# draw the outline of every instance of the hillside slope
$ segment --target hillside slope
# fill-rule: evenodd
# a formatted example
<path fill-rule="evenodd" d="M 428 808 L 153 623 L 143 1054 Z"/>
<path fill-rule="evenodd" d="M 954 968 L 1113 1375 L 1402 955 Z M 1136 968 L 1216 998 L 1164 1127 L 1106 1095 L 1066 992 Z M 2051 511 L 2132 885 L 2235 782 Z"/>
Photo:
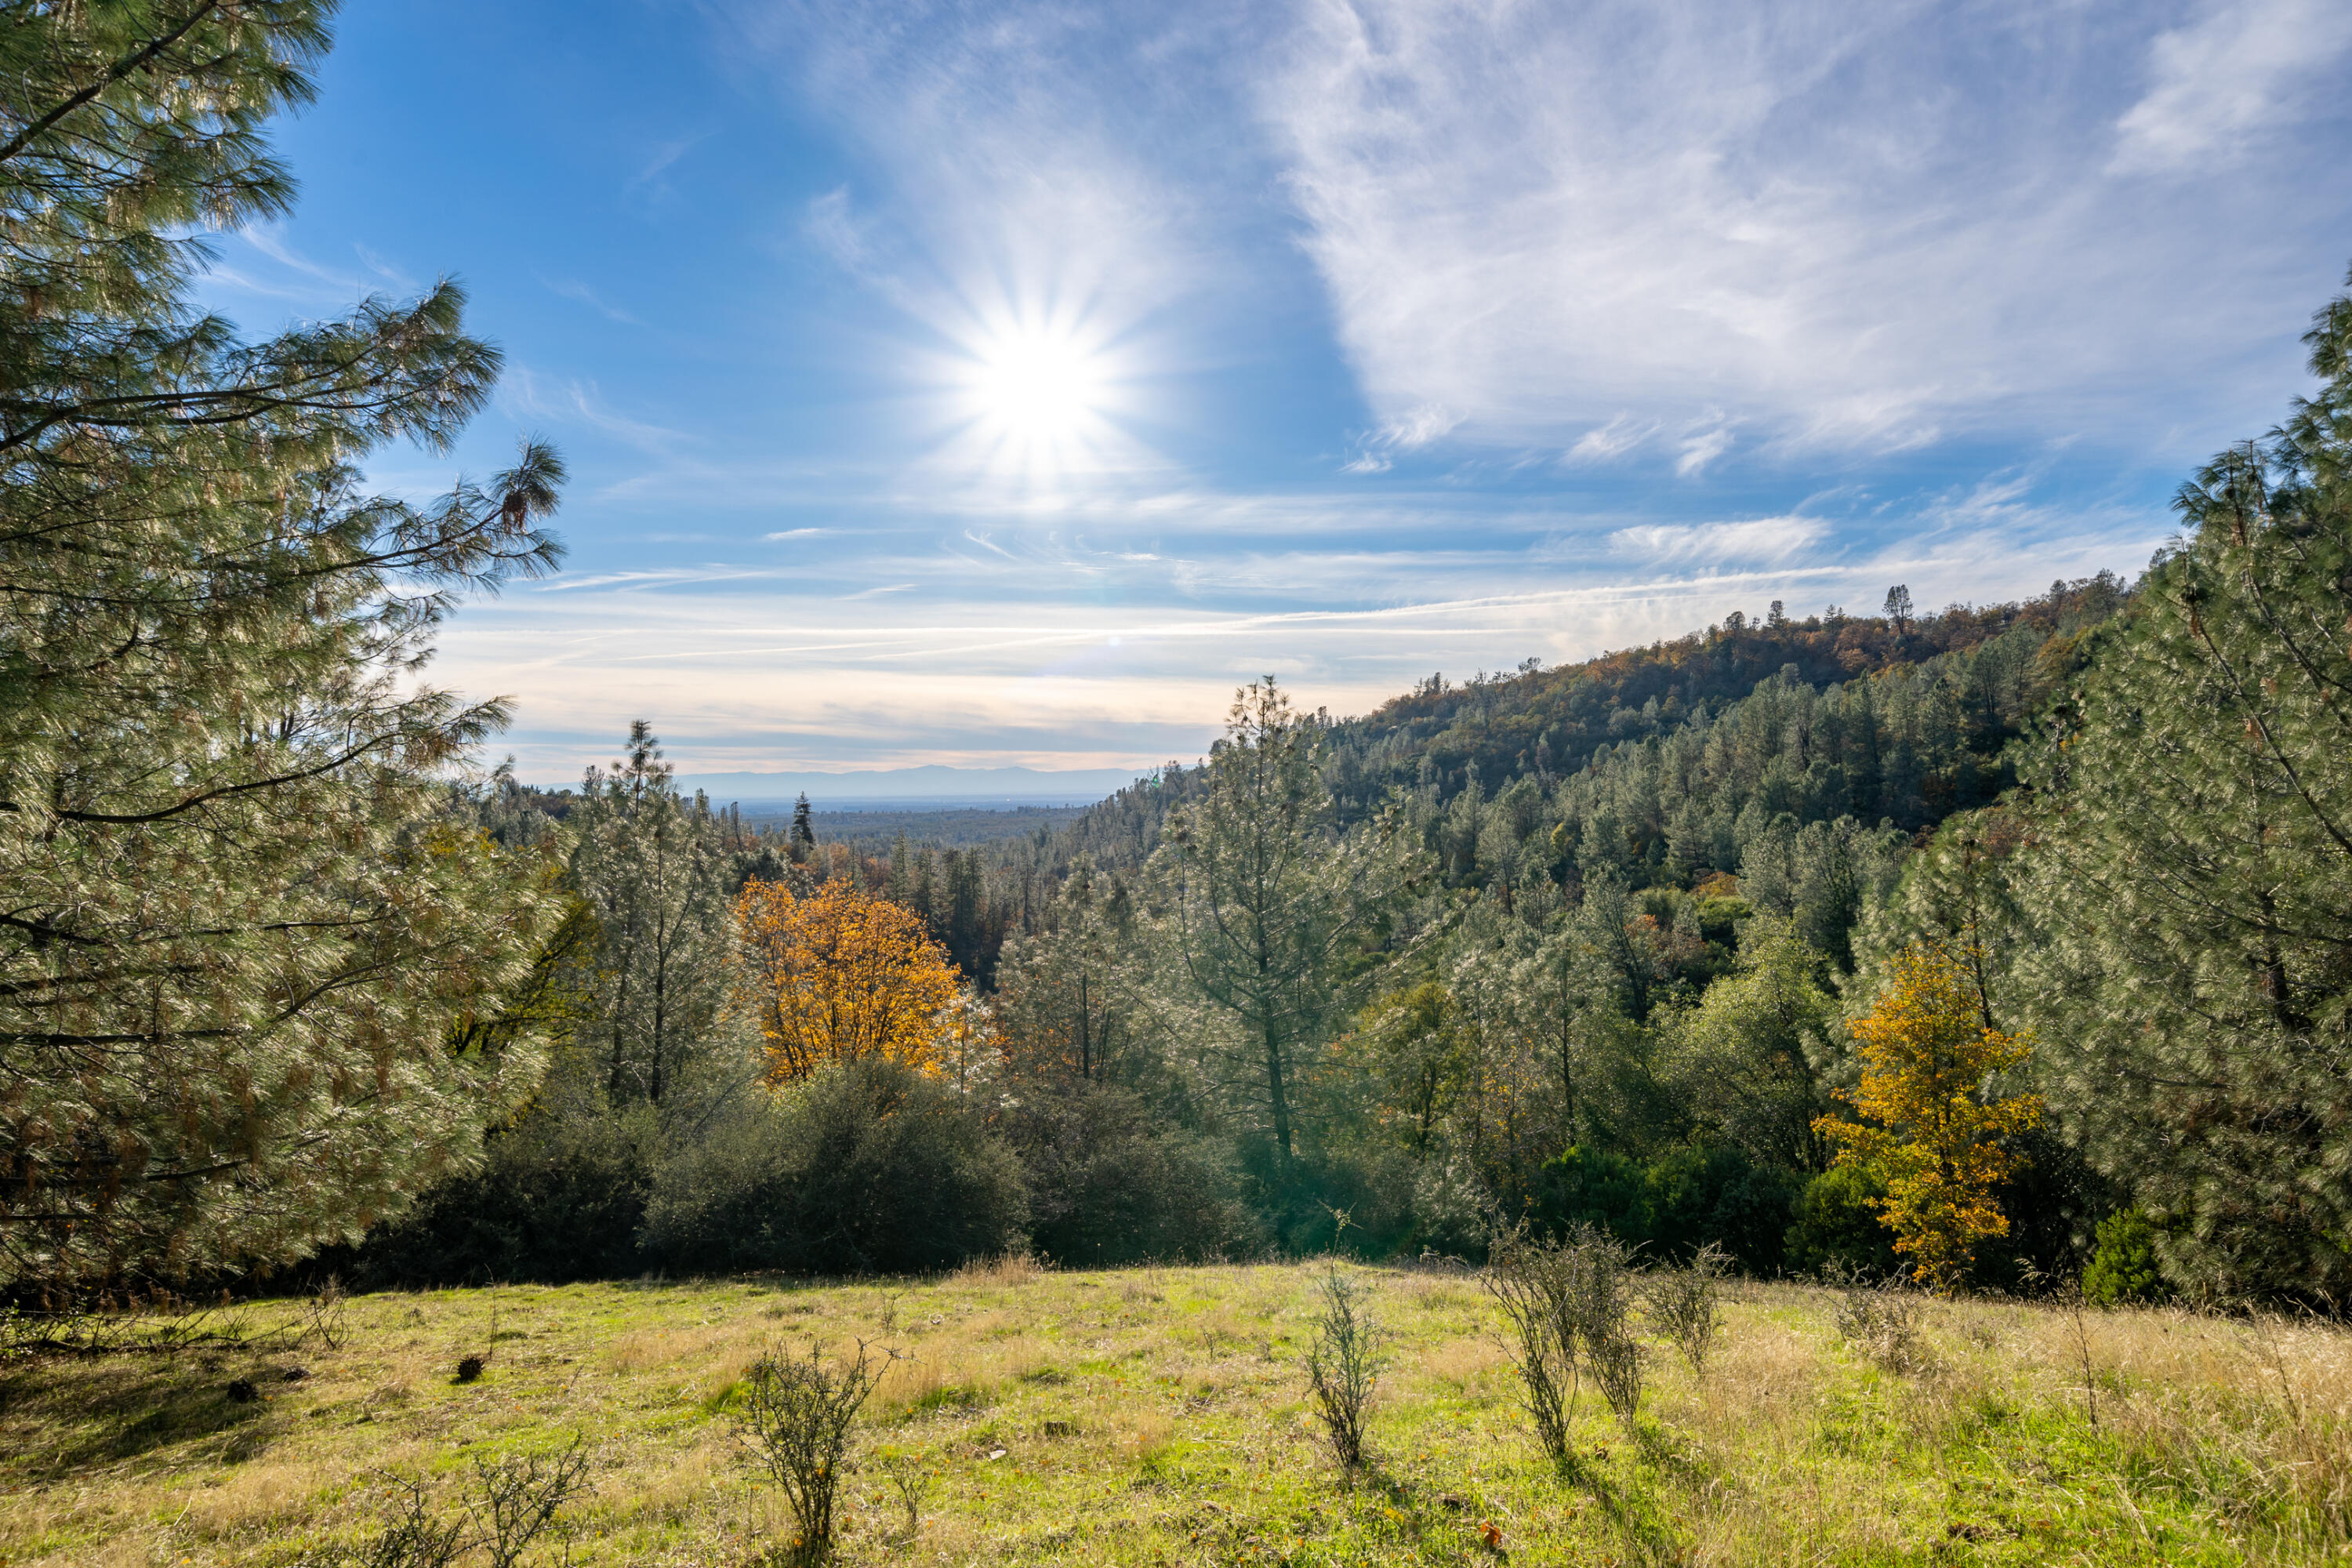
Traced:
<path fill-rule="evenodd" d="M 1999 760 L 2068 667 L 2076 637 L 2127 604 L 2130 588 L 2106 572 L 2021 603 L 1950 608 L 1917 617 L 1730 617 L 1706 631 L 1570 665 L 1448 684 L 1437 676 L 1365 715 L 1330 723 L 1325 772 L 1344 824 L 1362 820 L 1395 794 L 1416 797 L 1425 813 L 1454 806 L 1465 792 L 1483 801 L 1515 794 L 1520 815 L 1547 827 L 1571 815 L 1533 805 L 1556 800 L 1563 783 L 1645 743 L 1699 731 L 1742 737 L 1721 771 L 1759 773 L 1787 738 L 1812 786 L 1798 819 L 1851 815 L 1915 831 L 1996 794 L 2007 780 Z M 1194 770 L 1175 763 L 1080 814 L 1042 848 L 1049 873 L 1082 852 L 1108 869 L 1138 868 L 1155 845 L 1167 813 L 1189 794 Z M 1633 866 L 1662 858 L 1666 826 L 1642 819 L 1620 858 Z M 1783 736 L 1797 692 L 1834 712 L 1836 721 Z M 1853 756 L 1823 757 L 1813 736 Z"/>

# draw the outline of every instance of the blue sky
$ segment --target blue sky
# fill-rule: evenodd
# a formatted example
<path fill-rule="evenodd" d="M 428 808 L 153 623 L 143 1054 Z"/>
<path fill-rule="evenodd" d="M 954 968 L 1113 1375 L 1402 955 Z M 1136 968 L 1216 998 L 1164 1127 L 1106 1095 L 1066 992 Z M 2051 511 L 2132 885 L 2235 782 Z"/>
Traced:
<path fill-rule="evenodd" d="M 552 438 L 572 462 L 563 574 L 462 610 L 445 637 L 437 679 L 519 704 L 509 743 L 530 776 L 568 777 L 649 716 L 688 772 L 966 764 L 1133 767 L 1203 750 L 1236 683 L 1272 671 L 1309 704 L 1358 712 L 1423 677 L 1569 659 L 1701 626 L 1730 610 L 1871 608 L 1899 580 L 1924 604 L 2011 597 L 2103 566 L 2134 572 L 2168 531 L 2168 494 L 2215 447 L 2266 430 L 2305 383 L 2297 337 L 2352 262 L 2351 8 L 2339 0 L 1587 5 L 1298 0 L 1085 5 L 349 0 L 318 103 L 278 132 L 304 194 L 291 220 L 224 241 L 207 298 L 255 331 L 457 273 L 509 369 L 457 457 L 384 453 L 374 481 L 420 492 L 498 466 L 523 432 Z"/>

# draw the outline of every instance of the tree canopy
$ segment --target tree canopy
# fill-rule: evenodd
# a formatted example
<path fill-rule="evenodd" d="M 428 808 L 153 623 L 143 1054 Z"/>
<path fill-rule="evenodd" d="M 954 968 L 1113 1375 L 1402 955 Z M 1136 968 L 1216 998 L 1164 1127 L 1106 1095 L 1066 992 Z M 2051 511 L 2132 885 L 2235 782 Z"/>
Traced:
<path fill-rule="evenodd" d="M 261 133 L 270 114 L 308 99 L 331 7 L 306 0 L 154 0 L 14 8 L 0 40 L 0 1268 L 19 1280 L 154 1274 L 282 1259 L 389 1210 L 437 1173 L 478 1157 L 479 1132 L 534 1077 L 531 1033 L 476 1029 L 530 984 L 531 955 L 562 910 L 549 860 L 446 817 L 444 780 L 507 716 L 498 701 L 467 701 L 418 679 L 439 621 L 465 593 L 550 570 L 558 547 L 541 527 L 564 475 L 551 450 L 527 445 L 514 468 L 425 506 L 365 491 L 360 463 L 390 440 L 444 449 L 490 392 L 499 353 L 465 331 L 455 283 L 253 342 L 189 302 L 212 231 L 283 213 L 293 189 Z"/>

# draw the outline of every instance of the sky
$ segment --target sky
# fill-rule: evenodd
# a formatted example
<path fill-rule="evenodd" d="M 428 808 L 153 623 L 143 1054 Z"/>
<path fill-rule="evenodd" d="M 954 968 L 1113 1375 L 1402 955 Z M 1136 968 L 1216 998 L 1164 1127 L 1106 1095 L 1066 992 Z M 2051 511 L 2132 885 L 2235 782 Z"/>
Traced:
<path fill-rule="evenodd" d="M 317 101 L 275 132 L 303 193 L 289 219 L 224 238 L 205 300 L 256 333 L 457 276 L 507 362 L 499 394 L 454 453 L 379 452 L 370 482 L 420 497 L 501 467 L 523 436 L 551 439 L 569 461 L 561 574 L 467 604 L 447 626 L 434 679 L 516 706 L 505 743 L 526 778 L 568 780 L 649 718 L 683 773 L 952 767 L 1139 768 L 1205 751 L 1238 684 L 1271 673 L 1305 705 L 1356 714 L 1424 678 L 1557 663 L 1701 628 L 1729 612 L 1873 610 L 1897 581 L 1924 606 L 2014 598 L 2103 568 L 2133 574 L 2172 531 L 2169 494 L 2214 449 L 2265 432 L 2309 384 L 2299 337 L 2352 262 L 2352 6 L 2336 0 L 1893 0 L 1547 5 L 1437 0 L 801 5 L 780 0 L 347 0 Z"/>

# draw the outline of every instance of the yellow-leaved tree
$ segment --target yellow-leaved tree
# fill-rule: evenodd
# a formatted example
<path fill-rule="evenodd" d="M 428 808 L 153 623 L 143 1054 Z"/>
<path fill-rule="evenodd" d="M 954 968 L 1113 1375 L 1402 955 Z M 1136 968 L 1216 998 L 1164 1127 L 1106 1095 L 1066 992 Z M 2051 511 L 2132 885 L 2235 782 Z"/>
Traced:
<path fill-rule="evenodd" d="M 1873 1014 L 1850 1024 L 1864 1063 L 1859 1087 L 1838 1094 L 1867 1120 L 1822 1117 L 1814 1125 L 1838 1150 L 1836 1163 L 1857 1167 L 1882 1184 L 1886 1194 L 1874 1205 L 1895 1236 L 1895 1248 L 1912 1258 L 1918 1280 L 1948 1293 L 1963 1284 L 1979 1241 L 2009 1234 L 1994 1194 L 2014 1163 L 1999 1141 L 2040 1124 L 2043 1102 L 2032 1093 L 1994 1100 L 1990 1079 L 2031 1057 L 2031 1039 L 1984 1027 L 1965 964 L 1941 945 L 1916 942 L 1895 957 Z"/>
<path fill-rule="evenodd" d="M 750 881 L 737 899 L 736 912 L 745 953 L 750 1000 L 759 1012 L 772 1083 L 790 1082 L 838 1061 L 883 1058 L 937 1073 L 942 1036 L 951 1025 L 943 1016 L 957 997 L 957 972 L 916 912 L 856 888 L 844 879 L 831 879 L 803 899 L 782 882 Z"/>

